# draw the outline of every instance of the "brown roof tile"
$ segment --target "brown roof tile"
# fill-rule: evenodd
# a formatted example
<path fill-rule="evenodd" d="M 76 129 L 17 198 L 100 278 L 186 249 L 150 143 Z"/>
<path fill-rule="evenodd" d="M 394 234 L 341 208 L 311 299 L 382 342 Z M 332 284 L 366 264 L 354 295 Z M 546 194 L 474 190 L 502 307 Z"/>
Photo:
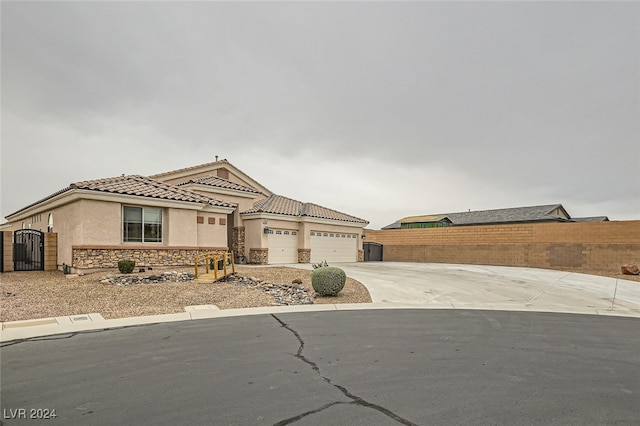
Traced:
<path fill-rule="evenodd" d="M 249 213 L 267 213 L 303 217 L 303 216 L 366 224 L 368 221 L 311 203 L 305 203 L 285 197 L 277 195 L 273 195 L 265 199 L 255 202 L 252 208 L 242 212 L 242 214 Z"/>
<path fill-rule="evenodd" d="M 167 184 L 139 175 L 128 175 L 123 176 L 94 180 L 77 182 L 70 185 L 70 189 L 81 189 L 146 197 L 178 201 L 194 202 L 208 204 L 213 206 L 232 207 L 232 205 L 217 199 L 203 195 L 172 185 Z"/>
<path fill-rule="evenodd" d="M 183 183 L 177 185 L 180 186 L 190 184 L 200 184 L 220 188 L 235 190 L 244 192 L 260 194 L 261 192 L 251 187 L 240 184 L 215 176 L 209 175 L 211 176 L 206 176 L 195 178 Z"/>
<path fill-rule="evenodd" d="M 221 207 L 235 207 L 228 203 L 181 188 L 171 185 L 156 181 L 147 177 L 136 175 L 121 176 L 73 183 L 67 187 L 33 203 L 28 205 L 17 211 L 8 215 L 9 217 L 21 212 L 64 193 L 68 192 L 74 189 L 79 189 L 121 194 L 178 201 L 183 201 L 201 203 Z"/>

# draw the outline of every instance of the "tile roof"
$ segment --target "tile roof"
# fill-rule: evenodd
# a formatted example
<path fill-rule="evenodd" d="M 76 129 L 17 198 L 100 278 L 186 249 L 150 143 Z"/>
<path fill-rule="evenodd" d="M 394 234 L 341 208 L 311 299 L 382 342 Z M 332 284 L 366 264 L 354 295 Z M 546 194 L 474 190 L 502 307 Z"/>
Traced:
<path fill-rule="evenodd" d="M 112 193 L 145 197 L 177 201 L 182 201 L 208 204 L 214 206 L 229 207 L 233 207 L 231 204 L 172 185 L 167 184 L 139 175 L 128 175 L 102 179 L 77 182 L 70 185 L 70 189 L 81 189 Z"/>
<path fill-rule="evenodd" d="M 220 188 L 235 190 L 250 193 L 260 194 L 261 192 L 254 188 L 233 182 L 216 176 L 210 175 L 211 176 L 206 176 L 195 178 L 185 182 L 178 184 L 178 186 L 181 186 L 189 184 L 200 184 Z"/>
<path fill-rule="evenodd" d="M 277 195 L 272 195 L 265 199 L 255 202 L 252 208 L 242 212 L 240 214 L 251 213 L 266 213 L 286 215 L 300 217 L 310 217 L 367 224 L 368 221 L 311 203 L 305 203 L 285 197 Z"/>
<path fill-rule="evenodd" d="M 183 201 L 201 203 L 221 207 L 235 207 L 228 203 L 181 188 L 171 185 L 156 181 L 147 177 L 136 175 L 124 175 L 122 176 L 77 182 L 71 184 L 67 187 L 33 203 L 28 205 L 17 211 L 8 215 L 7 218 L 55 197 L 75 189 L 79 189 L 118 194 L 129 195 L 177 201 Z"/>

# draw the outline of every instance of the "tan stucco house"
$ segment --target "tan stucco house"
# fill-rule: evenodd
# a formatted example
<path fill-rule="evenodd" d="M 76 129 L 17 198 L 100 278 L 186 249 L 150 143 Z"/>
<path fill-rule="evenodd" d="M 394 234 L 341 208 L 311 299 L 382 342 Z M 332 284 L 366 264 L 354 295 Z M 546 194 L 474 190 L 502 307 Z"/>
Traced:
<path fill-rule="evenodd" d="M 226 160 L 222 160 L 149 176 L 130 175 L 78 182 L 7 216 L 2 231 L 14 231 L 27 228 L 57 234 L 57 264 L 60 269 L 64 263 L 76 271 L 97 268 L 114 268 L 121 259 L 134 259 L 139 266 L 191 265 L 195 255 L 204 251 L 234 251 L 237 261 L 258 264 L 305 263 L 322 261 L 335 262 L 349 262 L 362 261 L 362 235 L 366 220 L 310 203 L 301 202 L 275 194 Z"/>

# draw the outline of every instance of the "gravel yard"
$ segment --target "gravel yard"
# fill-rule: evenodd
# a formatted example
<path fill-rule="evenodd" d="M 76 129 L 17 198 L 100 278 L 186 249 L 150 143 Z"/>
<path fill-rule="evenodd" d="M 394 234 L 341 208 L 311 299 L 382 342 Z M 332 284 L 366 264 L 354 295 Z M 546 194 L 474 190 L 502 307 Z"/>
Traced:
<path fill-rule="evenodd" d="M 262 290 L 244 287 L 223 282 L 203 283 L 194 281 L 151 284 L 113 285 L 100 283 L 109 274 L 120 274 L 116 269 L 74 277 L 65 276 L 62 272 L 13 272 L 0 274 L 1 322 L 92 313 L 100 313 L 105 319 L 184 312 L 184 306 L 212 304 L 222 309 L 228 309 L 277 305 L 275 298 Z M 250 267 L 236 266 L 237 274 L 249 277 L 255 277 L 274 284 L 290 284 L 297 278 L 303 281 L 301 285 L 312 291 L 310 270 L 281 267 Z M 371 299 L 366 288 L 356 280 L 348 278 L 345 287 L 337 297 L 315 297 L 314 304 L 353 303 L 369 303 Z M 154 268 L 154 270 L 131 275 L 149 276 L 168 271 L 193 272 L 193 268 Z"/>
<path fill-rule="evenodd" d="M 105 285 L 100 282 L 108 275 L 120 273 L 115 269 L 74 277 L 67 277 L 61 272 L 14 272 L 0 274 L 0 322 L 92 313 L 99 313 L 108 319 L 137 316 L 184 312 L 184 306 L 212 304 L 224 309 L 269 306 L 278 304 L 273 296 L 262 290 L 222 282 L 204 283 L 194 281 L 151 284 L 117 285 Z M 293 268 L 236 266 L 237 275 L 257 278 L 275 284 L 291 284 L 295 278 L 302 280 L 302 286 L 313 292 L 311 284 L 311 271 Z M 314 304 L 353 303 L 370 303 L 371 299 L 367 289 L 358 281 L 348 278 L 345 287 L 337 297 L 315 297 Z M 130 274 L 145 277 L 171 271 L 193 273 L 193 268 L 156 268 L 152 271 Z M 627 280 L 640 281 L 640 276 L 624 275 L 598 271 L 588 271 L 594 275 L 600 275 Z"/>

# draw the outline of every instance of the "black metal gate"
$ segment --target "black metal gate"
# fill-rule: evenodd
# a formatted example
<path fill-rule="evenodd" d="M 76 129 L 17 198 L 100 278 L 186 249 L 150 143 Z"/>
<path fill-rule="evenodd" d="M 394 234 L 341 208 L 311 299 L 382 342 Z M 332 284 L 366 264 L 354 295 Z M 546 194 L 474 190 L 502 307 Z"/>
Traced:
<path fill-rule="evenodd" d="M 21 229 L 14 232 L 13 251 L 14 271 L 25 271 L 44 270 L 44 233 L 40 231 L 28 229 Z"/>
<path fill-rule="evenodd" d="M 378 243 L 372 242 L 363 242 L 364 258 L 364 262 L 373 261 L 383 261 L 383 245 Z"/>

